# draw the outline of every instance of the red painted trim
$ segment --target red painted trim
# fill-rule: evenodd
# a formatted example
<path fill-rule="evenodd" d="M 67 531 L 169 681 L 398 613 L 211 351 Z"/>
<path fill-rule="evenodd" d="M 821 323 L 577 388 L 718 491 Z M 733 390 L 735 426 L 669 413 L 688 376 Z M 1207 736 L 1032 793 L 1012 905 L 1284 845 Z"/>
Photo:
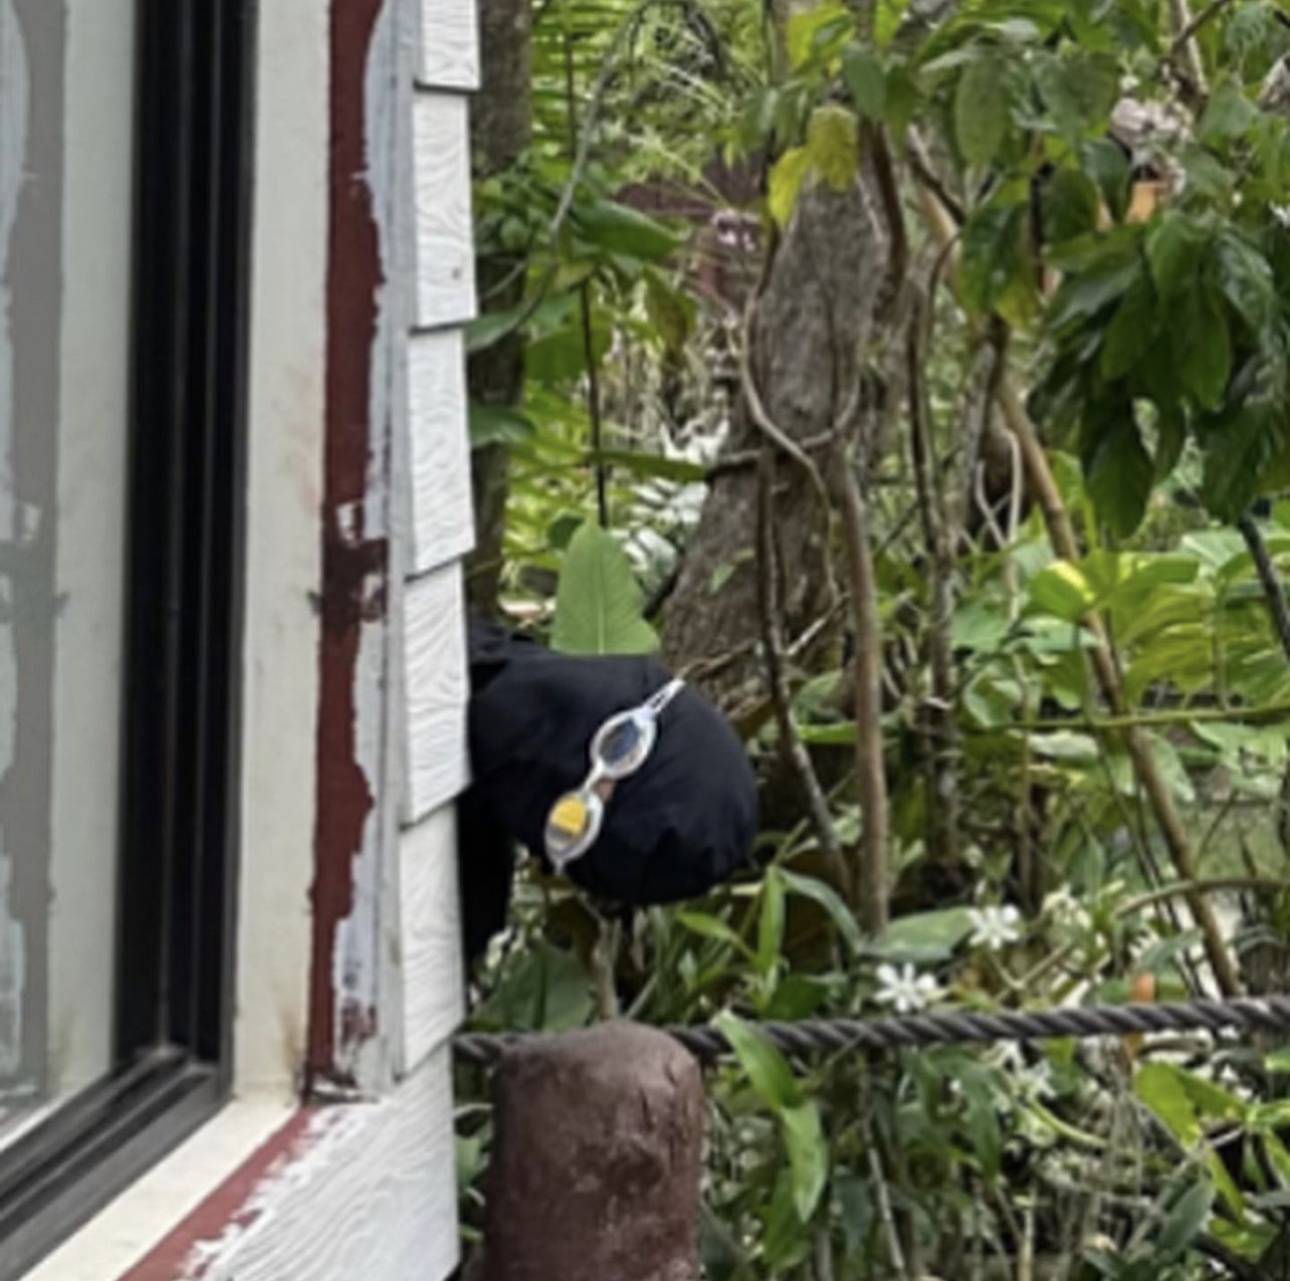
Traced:
<path fill-rule="evenodd" d="M 355 685 L 363 621 L 384 611 L 385 540 L 367 537 L 365 509 L 369 458 L 378 425 L 370 423 L 371 357 L 377 322 L 377 292 L 382 282 L 378 234 L 366 172 L 365 81 L 374 28 L 385 0 L 334 0 L 331 19 L 331 71 L 330 214 L 327 297 L 326 439 L 323 514 L 323 586 L 321 595 L 320 698 L 317 739 L 316 868 L 312 891 L 313 935 L 307 1065 L 309 1083 L 338 1079 L 338 1052 L 345 1037 L 371 1030 L 375 1012 L 346 1010 L 338 1017 L 334 956 L 338 925 L 351 913 L 353 902 L 353 860 L 361 852 L 365 822 L 375 802 L 355 748 Z"/>
<path fill-rule="evenodd" d="M 258 1218 L 258 1211 L 248 1206 L 252 1196 L 264 1179 L 303 1154 L 306 1149 L 307 1129 L 320 1109 L 306 1107 L 298 1110 L 235 1171 L 208 1196 L 142 1259 L 121 1277 L 118 1281 L 199 1281 L 216 1259 L 201 1261 L 194 1256 L 194 1249 L 203 1242 L 218 1240 L 230 1227 L 248 1228 Z"/>

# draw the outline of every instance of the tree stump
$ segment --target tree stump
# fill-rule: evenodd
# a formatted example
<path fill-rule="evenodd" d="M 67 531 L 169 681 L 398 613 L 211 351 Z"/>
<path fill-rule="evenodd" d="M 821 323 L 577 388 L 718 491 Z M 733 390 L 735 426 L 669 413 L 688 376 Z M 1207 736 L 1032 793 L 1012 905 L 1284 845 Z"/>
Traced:
<path fill-rule="evenodd" d="M 572 1033 L 531 1039 L 506 1052 L 494 1074 L 495 1144 L 488 1176 L 483 1255 L 473 1281 L 692 1281 L 700 1275 L 697 1260 L 699 1187 L 704 1119 L 704 1094 L 698 1063 L 668 1035 L 639 1025 L 615 1021 Z"/>

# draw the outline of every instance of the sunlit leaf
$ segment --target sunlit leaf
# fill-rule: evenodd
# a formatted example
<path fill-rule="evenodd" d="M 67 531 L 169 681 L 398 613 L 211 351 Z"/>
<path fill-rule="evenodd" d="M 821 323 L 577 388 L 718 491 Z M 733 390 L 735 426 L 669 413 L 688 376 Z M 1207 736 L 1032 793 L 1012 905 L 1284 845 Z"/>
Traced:
<path fill-rule="evenodd" d="M 1074 624 L 1082 619 L 1096 603 L 1096 594 L 1081 570 L 1069 561 L 1059 561 L 1032 577 L 1029 584 L 1029 598 L 1033 606 L 1055 617 Z"/>
<path fill-rule="evenodd" d="M 573 536 L 562 562 L 556 601 L 552 646 L 560 652 L 585 655 L 644 654 L 658 649 L 658 636 L 642 616 L 643 597 L 625 554 L 613 536 L 590 521 Z"/>
<path fill-rule="evenodd" d="M 805 147 L 795 147 L 785 152 L 774 165 L 768 178 L 768 204 L 771 215 L 779 226 L 786 227 L 790 219 L 802 185 L 811 166 L 810 155 Z"/>
<path fill-rule="evenodd" d="M 841 106 L 830 104 L 818 108 L 813 112 L 808 125 L 806 150 L 812 166 L 826 184 L 835 191 L 844 191 L 854 183 L 859 168 L 859 140 L 857 120 L 853 113 Z"/>

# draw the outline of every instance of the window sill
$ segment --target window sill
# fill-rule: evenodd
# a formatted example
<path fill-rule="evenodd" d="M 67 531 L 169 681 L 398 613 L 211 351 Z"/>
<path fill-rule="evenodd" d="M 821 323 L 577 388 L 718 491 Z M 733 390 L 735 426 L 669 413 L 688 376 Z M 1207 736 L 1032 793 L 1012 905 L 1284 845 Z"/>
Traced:
<path fill-rule="evenodd" d="M 221 1190 L 222 1186 L 260 1151 L 270 1149 L 300 1111 L 296 1100 L 262 1096 L 233 1100 L 176 1149 L 108 1205 L 36 1267 L 25 1274 L 21 1281 L 110 1281 L 130 1274 L 135 1264 Z"/>

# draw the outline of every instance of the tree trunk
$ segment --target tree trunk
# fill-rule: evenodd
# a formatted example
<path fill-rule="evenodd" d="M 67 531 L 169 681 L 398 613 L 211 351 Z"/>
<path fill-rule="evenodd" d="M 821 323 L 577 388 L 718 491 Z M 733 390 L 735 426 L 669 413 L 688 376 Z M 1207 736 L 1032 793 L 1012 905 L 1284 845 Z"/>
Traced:
<path fill-rule="evenodd" d="M 827 440 L 837 427 L 859 433 L 871 416 L 857 412 L 863 352 L 868 341 L 882 274 L 884 244 L 865 183 L 858 181 L 841 194 L 822 184 L 803 191 L 785 235 L 771 250 L 771 258 L 751 326 L 748 370 L 769 418 L 782 434 L 812 455 L 820 471 L 827 470 Z M 745 691 L 761 688 L 761 666 L 754 647 L 758 610 L 756 557 L 757 471 L 750 465 L 717 474 L 666 608 L 663 629 L 664 652 L 675 667 L 693 669 L 695 681 L 728 710 L 742 702 Z M 816 481 L 801 464 L 776 447 L 772 524 L 782 576 L 782 630 L 788 649 L 828 610 L 828 523 Z M 769 441 L 744 396 L 737 412 L 725 455 L 746 455 Z"/>
<path fill-rule="evenodd" d="M 531 137 L 531 5 L 528 0 L 489 0 L 480 7 L 482 54 L 482 91 L 473 99 L 471 137 L 476 179 L 485 178 L 510 168 L 528 145 Z M 477 546 L 466 562 L 468 603 L 473 610 L 491 616 L 498 612 L 505 513 L 508 490 L 508 459 L 505 445 L 491 444 L 472 451 L 472 476 Z M 516 332 L 468 359 L 468 382 L 471 399 L 490 406 L 514 407 L 523 395 L 524 355 L 522 335 Z M 526 272 L 511 256 L 481 254 L 476 262 L 482 312 L 509 310 L 519 304 L 524 292 Z"/>

